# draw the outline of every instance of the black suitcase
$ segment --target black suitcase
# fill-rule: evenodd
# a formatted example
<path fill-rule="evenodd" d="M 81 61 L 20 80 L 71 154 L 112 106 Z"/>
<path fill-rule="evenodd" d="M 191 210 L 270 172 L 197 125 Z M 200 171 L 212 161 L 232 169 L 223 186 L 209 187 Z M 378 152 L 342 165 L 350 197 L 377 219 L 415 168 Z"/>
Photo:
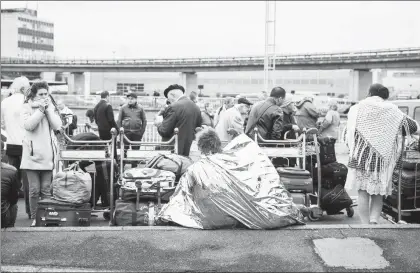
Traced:
<path fill-rule="evenodd" d="M 353 203 L 352 199 L 350 197 L 342 185 L 336 185 L 332 190 L 326 189 L 321 188 L 321 208 L 327 212 L 327 214 L 335 214 L 346 208 L 350 208 Z"/>
<path fill-rule="evenodd" d="M 313 185 L 311 176 L 309 171 L 301 169 L 288 167 L 284 168 L 281 167 L 276 169 L 279 175 L 280 180 L 288 191 L 296 191 L 308 193 L 313 193 Z"/>
<path fill-rule="evenodd" d="M 38 201 L 38 207 L 36 215 L 36 226 L 40 227 L 43 226 L 90 226 L 91 218 L 91 203 L 79 204 L 74 204 L 62 202 L 57 201 L 53 199 L 46 199 Z"/>
<path fill-rule="evenodd" d="M 337 162 L 334 162 L 321 166 L 321 176 L 322 180 L 321 183 L 321 187 L 327 189 L 332 189 L 337 185 L 342 185 L 344 188 L 346 181 L 347 177 L 348 169 L 345 165 Z M 317 170 L 318 172 L 317 166 L 314 170 L 313 174 L 314 186 L 318 186 L 318 179 Z"/>
<path fill-rule="evenodd" d="M 320 161 L 321 165 L 324 165 L 338 161 L 336 159 L 335 147 L 336 139 L 332 138 L 319 138 L 320 154 Z"/>

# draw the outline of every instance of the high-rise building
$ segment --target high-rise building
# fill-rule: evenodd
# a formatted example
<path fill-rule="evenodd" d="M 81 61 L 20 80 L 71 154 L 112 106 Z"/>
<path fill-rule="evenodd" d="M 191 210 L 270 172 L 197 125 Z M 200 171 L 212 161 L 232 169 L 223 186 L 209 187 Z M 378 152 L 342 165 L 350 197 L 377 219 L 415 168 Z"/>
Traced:
<path fill-rule="evenodd" d="M 37 16 L 37 11 L 35 10 L 24 8 L 19 8 L 15 9 L 1 9 L 1 56 L 6 57 L 32 59 L 49 59 L 54 57 L 54 24 L 44 20 L 40 20 Z"/>

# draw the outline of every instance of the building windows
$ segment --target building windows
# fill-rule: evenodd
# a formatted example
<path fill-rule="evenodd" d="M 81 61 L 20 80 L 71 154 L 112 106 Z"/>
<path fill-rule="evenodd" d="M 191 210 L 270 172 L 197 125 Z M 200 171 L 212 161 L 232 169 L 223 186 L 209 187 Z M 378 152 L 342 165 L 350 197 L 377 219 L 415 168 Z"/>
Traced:
<path fill-rule="evenodd" d="M 144 92 L 144 83 L 117 83 L 117 90 L 116 90 L 118 94 L 125 94 L 129 92 L 133 92 L 137 93 L 140 92 Z"/>

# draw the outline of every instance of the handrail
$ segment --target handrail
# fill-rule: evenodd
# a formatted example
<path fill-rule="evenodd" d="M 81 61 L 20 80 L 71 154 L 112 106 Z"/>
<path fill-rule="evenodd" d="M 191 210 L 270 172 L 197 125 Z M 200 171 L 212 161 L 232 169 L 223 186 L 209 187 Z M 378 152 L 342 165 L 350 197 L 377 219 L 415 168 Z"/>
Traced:
<path fill-rule="evenodd" d="M 30 59 L 6 57 L 1 57 L 1 64 L 16 63 L 31 63 L 58 64 L 62 63 L 83 64 L 93 64 L 98 63 L 106 65 L 111 63 L 120 64 L 125 64 L 129 63 L 138 64 L 148 64 L 189 63 L 218 62 L 224 61 L 235 62 L 241 62 L 264 61 L 264 56 L 236 56 L 224 57 L 196 57 L 174 58 L 135 58 L 113 59 L 63 59 L 57 58 L 41 60 L 42 59 Z M 352 57 L 384 57 L 383 53 L 388 54 L 385 56 L 400 56 L 403 52 L 405 55 L 410 54 L 415 54 L 420 56 L 420 47 L 416 47 L 412 48 L 405 48 L 387 49 L 371 50 L 348 52 L 320 52 L 291 54 L 280 54 L 276 55 L 276 59 L 312 59 L 329 58 Z"/>

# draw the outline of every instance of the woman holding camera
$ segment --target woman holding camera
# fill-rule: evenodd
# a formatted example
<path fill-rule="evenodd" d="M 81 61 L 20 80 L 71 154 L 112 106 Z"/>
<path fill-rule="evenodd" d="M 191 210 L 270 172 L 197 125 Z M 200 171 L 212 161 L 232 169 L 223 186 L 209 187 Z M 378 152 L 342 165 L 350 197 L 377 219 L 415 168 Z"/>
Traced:
<path fill-rule="evenodd" d="M 25 170 L 29 181 L 29 190 L 31 218 L 33 219 L 31 226 L 35 226 L 37 220 L 35 220 L 39 197 L 43 198 L 52 196 L 50 190 L 54 166 L 54 154 L 55 148 L 53 142 L 53 130 L 57 130 L 61 128 L 62 123 L 60 117 L 51 101 L 48 90 L 49 88 L 47 83 L 42 81 L 34 83 L 29 90 L 23 107 L 21 115 L 25 131 L 24 132 L 23 146 L 21 168 Z"/>

